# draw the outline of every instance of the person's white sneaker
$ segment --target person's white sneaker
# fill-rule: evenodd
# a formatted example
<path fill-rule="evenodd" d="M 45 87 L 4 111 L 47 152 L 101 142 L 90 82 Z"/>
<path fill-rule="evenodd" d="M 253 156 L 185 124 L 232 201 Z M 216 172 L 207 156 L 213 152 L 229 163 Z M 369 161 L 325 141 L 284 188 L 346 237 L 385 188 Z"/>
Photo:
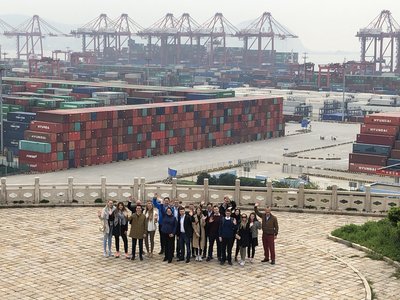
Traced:
<path fill-rule="evenodd" d="M 202 257 L 200 255 L 198 258 L 198 261 L 202 261 Z"/>
<path fill-rule="evenodd" d="M 240 265 L 243 266 L 245 265 L 245 262 L 244 261 L 240 261 Z"/>

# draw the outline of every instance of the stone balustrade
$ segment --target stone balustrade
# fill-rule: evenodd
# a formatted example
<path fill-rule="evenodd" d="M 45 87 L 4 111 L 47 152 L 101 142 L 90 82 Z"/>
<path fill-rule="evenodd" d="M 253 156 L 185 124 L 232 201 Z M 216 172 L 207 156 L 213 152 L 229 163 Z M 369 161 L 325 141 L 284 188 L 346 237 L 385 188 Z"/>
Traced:
<path fill-rule="evenodd" d="M 271 181 L 264 187 L 256 187 L 240 186 L 240 179 L 236 180 L 235 186 L 210 186 L 206 178 L 203 185 L 179 185 L 174 178 L 171 184 L 147 184 L 144 178 L 133 178 L 132 185 L 114 184 L 107 183 L 106 178 L 102 177 L 100 183 L 81 183 L 75 182 L 73 177 L 69 177 L 67 183 L 42 184 L 37 176 L 32 184 L 7 184 L 6 178 L 1 178 L 0 206 L 53 205 L 94 205 L 100 203 L 104 203 L 106 199 L 126 202 L 131 195 L 134 199 L 151 199 L 155 193 L 163 197 L 177 198 L 185 204 L 203 202 L 221 203 L 225 194 L 233 199 L 241 206 L 247 206 L 259 202 L 263 206 L 267 205 L 273 207 L 306 209 L 324 211 L 342 212 L 347 211 L 384 213 L 394 206 L 400 206 L 400 197 L 392 194 L 373 194 L 367 186 L 365 192 L 347 191 L 339 191 L 335 185 L 331 190 L 316 190 L 304 189 L 304 185 L 296 189 L 292 188 L 273 188 Z"/>

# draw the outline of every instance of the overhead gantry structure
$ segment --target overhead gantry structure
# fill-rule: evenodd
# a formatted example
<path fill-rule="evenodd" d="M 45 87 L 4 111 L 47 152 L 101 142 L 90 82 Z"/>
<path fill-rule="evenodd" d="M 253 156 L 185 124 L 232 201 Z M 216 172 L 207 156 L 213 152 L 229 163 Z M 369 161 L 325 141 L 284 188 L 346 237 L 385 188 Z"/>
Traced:
<path fill-rule="evenodd" d="M 383 72 L 387 71 L 390 72 L 400 72 L 400 26 L 393 17 L 389 10 L 383 10 L 368 26 L 359 30 L 356 35 L 359 39 L 361 43 L 361 63 L 370 62 L 375 64 L 376 71 Z"/>

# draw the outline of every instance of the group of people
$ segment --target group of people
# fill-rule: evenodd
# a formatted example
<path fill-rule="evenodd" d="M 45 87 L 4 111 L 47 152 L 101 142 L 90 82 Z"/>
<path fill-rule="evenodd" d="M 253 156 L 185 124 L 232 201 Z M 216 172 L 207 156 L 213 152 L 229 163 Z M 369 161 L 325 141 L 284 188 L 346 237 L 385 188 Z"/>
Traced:
<path fill-rule="evenodd" d="M 144 256 L 143 243 L 145 244 L 147 257 L 153 257 L 155 233 L 158 227 L 160 235 L 160 255 L 164 255 L 163 261 L 171 263 L 174 257 L 179 261 L 190 262 L 193 257 L 196 261 L 210 261 L 214 259 L 214 245 L 216 244 L 216 256 L 221 265 L 227 263 L 232 266 L 232 252 L 236 240 L 236 246 L 233 259 L 243 266 L 246 261 L 253 262 L 258 241 L 258 231 L 262 229 L 262 239 L 264 251 L 264 258 L 261 262 L 269 262 L 275 265 L 275 241 L 277 237 L 279 228 L 276 216 L 272 215 L 268 206 L 263 213 L 258 209 L 259 203 L 255 204 L 254 211 L 248 215 L 241 212 L 234 201 L 225 196 L 222 205 L 217 205 L 201 203 L 197 206 L 190 204 L 187 210 L 177 199 L 172 203 L 168 196 L 160 200 L 156 193 L 152 200 L 147 201 L 144 207 L 139 199 L 133 205 L 131 197 L 126 207 L 123 202 L 119 202 L 114 206 L 113 200 L 109 200 L 103 210 L 98 212 L 98 217 L 102 221 L 100 230 L 104 233 L 103 246 L 104 256 L 109 257 L 113 256 L 117 258 L 121 256 L 120 249 L 120 237 L 124 245 L 124 258 L 133 260 L 137 259 L 136 252 L 137 244 L 139 249 L 138 258 L 142 261 Z M 132 240 L 131 256 L 128 253 L 128 235 Z M 114 235 L 116 253 L 112 253 L 112 241 Z M 130 224 L 130 229 L 128 234 L 128 224 Z"/>

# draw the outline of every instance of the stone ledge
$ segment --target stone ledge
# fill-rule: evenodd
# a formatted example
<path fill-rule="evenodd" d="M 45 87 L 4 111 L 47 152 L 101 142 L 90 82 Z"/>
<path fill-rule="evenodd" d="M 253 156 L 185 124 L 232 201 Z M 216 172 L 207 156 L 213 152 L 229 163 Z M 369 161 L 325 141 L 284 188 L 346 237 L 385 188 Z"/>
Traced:
<path fill-rule="evenodd" d="M 327 238 L 333 241 L 346 245 L 346 246 L 354 248 L 360 251 L 362 251 L 366 253 L 372 253 L 380 255 L 380 254 L 364 246 L 345 240 L 334 236 L 330 234 L 328 234 Z M 383 256 L 382 255 L 382 259 L 386 262 L 398 268 L 400 268 L 400 262 L 395 261 L 390 258 Z"/>

